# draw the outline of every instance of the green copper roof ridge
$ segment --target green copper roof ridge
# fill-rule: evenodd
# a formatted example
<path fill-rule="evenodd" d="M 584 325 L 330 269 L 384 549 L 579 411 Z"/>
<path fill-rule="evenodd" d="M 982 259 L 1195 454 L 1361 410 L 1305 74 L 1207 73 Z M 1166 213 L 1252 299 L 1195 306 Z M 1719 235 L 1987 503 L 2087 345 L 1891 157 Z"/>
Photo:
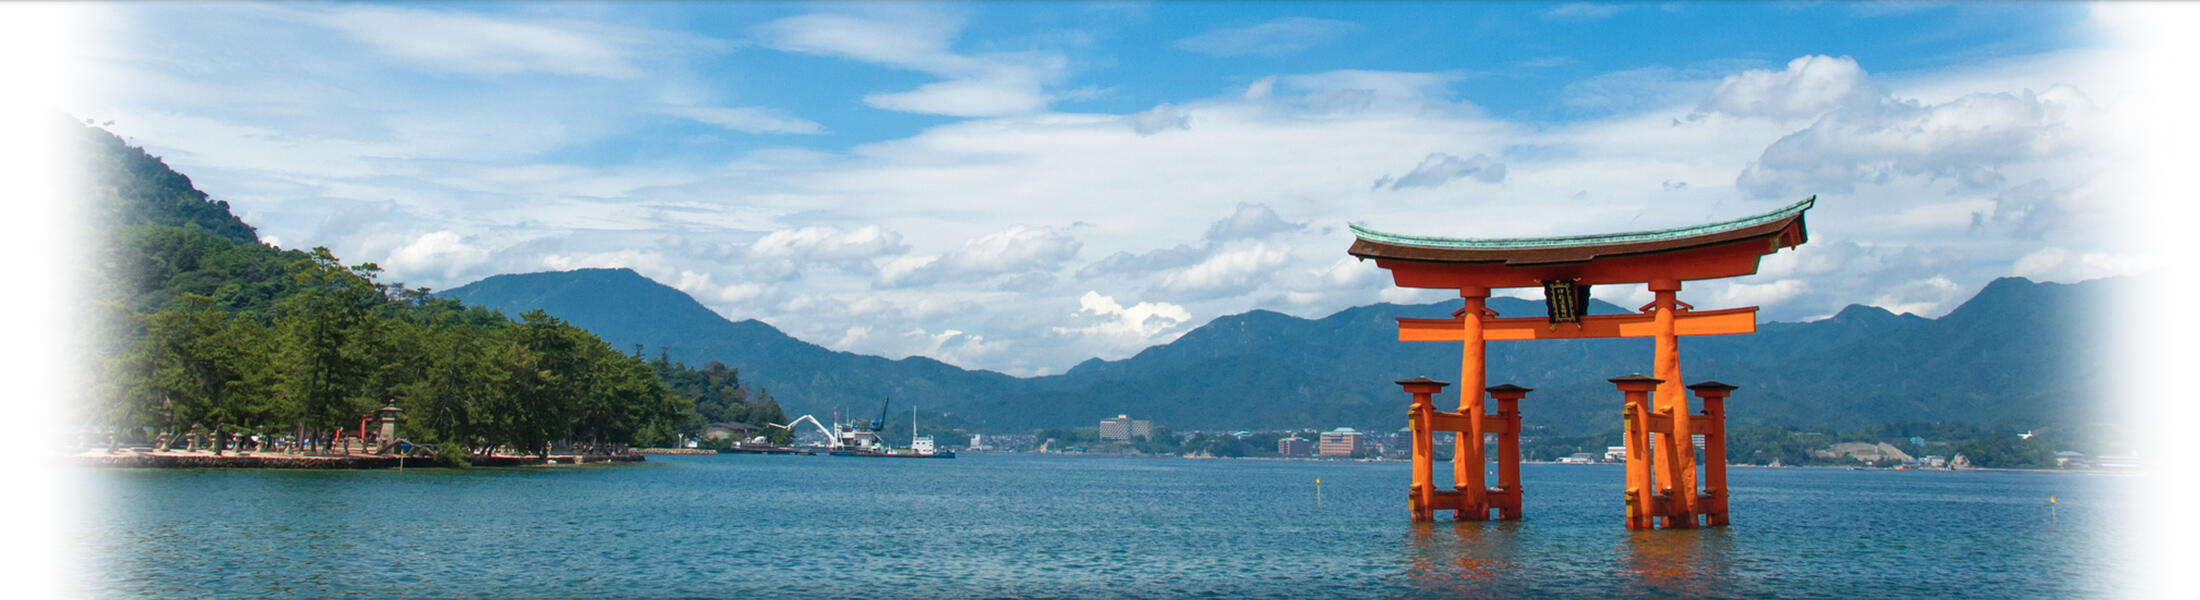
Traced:
<path fill-rule="evenodd" d="M 1389 244 L 1430 248 L 1479 250 L 1524 249 L 1617 244 L 1672 240 L 1736 230 L 1791 218 L 1814 206 L 1815 195 L 1788 206 L 1767 213 L 1707 224 L 1636 232 L 1529 238 L 1457 238 L 1405 235 L 1372 230 L 1358 223 L 1347 223 L 1358 239 Z"/>

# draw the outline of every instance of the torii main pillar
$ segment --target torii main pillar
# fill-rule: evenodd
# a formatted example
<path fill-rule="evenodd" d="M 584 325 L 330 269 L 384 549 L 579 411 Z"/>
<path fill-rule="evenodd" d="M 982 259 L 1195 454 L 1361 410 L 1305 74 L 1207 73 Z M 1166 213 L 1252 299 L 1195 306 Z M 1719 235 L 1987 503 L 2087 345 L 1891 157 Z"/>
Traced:
<path fill-rule="evenodd" d="M 1701 226 L 1619 234 L 1549 238 L 1465 239 L 1398 235 L 1351 225 L 1357 239 L 1348 252 L 1390 271 L 1399 286 L 1458 290 L 1465 306 L 1451 319 L 1399 318 L 1399 340 L 1462 343 L 1459 413 L 1435 413 L 1428 399 L 1445 384 L 1426 379 L 1401 381 L 1416 398 L 1410 412 L 1416 473 L 1409 503 L 1414 520 L 1431 520 L 1435 510 L 1451 509 L 1459 520 L 1486 520 L 1492 507 L 1505 519 L 1520 519 L 1517 457 L 1518 413 L 1516 401 L 1492 416 L 1484 411 L 1485 376 L 1488 341 L 1632 337 L 1654 338 L 1653 376 L 1615 382 L 1629 391 L 1629 431 L 1641 433 L 1640 446 L 1630 433 L 1629 464 L 1650 470 L 1637 482 L 1630 467 L 1629 528 L 1648 528 L 1659 518 L 1665 527 L 1696 527 L 1699 515 L 1711 516 L 1710 524 L 1724 524 L 1723 407 L 1715 418 L 1691 415 L 1680 372 L 1678 338 L 1685 336 L 1754 333 L 1756 307 L 1699 311 L 1677 298 L 1684 282 L 1755 274 L 1760 257 L 1807 241 L 1802 214 L 1815 203 L 1813 198 L 1764 214 Z M 1644 283 L 1654 298 L 1636 314 L 1585 316 L 1590 285 Z M 1485 306 L 1493 288 L 1543 287 L 1548 313 L 1544 318 L 1502 318 Z M 1434 491 L 1427 439 L 1436 431 L 1458 431 L 1453 467 L 1454 490 Z M 1719 463 L 1709 497 L 1700 496 L 1693 437 L 1698 431 L 1707 436 L 1707 448 L 1722 449 L 1708 458 Z M 1507 419 L 1512 423 L 1500 450 L 1501 487 L 1487 488 L 1485 433 L 1505 430 Z M 1527 389 L 1518 387 L 1509 400 L 1517 400 Z"/>

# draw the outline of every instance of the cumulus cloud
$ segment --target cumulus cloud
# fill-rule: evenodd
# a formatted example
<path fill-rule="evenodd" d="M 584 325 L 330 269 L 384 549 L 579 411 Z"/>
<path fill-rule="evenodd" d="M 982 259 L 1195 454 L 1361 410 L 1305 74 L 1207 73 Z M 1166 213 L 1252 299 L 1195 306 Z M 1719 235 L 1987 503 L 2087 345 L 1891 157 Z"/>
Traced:
<path fill-rule="evenodd" d="M 1724 78 L 1713 92 L 1699 104 L 1691 118 L 1715 113 L 1739 117 L 1761 117 L 1779 120 L 1794 120 L 1815 118 L 1841 106 L 1869 104 L 1884 94 L 1867 85 L 1867 74 L 1855 60 L 1847 56 L 1835 57 L 1812 55 L 1792 59 L 1783 71 L 1751 70 Z"/>
<path fill-rule="evenodd" d="M 1964 187 L 1990 189 L 2005 181 L 1998 168 L 2012 163 L 2049 159 L 2079 152 L 2088 146 L 2087 124 L 2099 111 L 2083 94 L 2066 86 L 2054 86 L 2041 93 L 1975 93 L 1938 105 L 1888 99 L 1862 106 L 1847 106 L 1826 115 L 1807 128 L 1780 138 L 1744 169 L 1736 184 L 1761 198 L 1811 193 L 1852 192 L 1858 183 L 1883 182 L 1897 176 L 1925 176 L 1949 179 Z"/>
<path fill-rule="evenodd" d="M 1263 281 L 1266 275 L 1289 262 L 1291 253 L 1286 248 L 1264 244 L 1217 253 L 1190 267 L 1169 273 L 1163 280 L 1162 288 L 1195 297 L 1211 297 L 1244 294 Z"/>
<path fill-rule="evenodd" d="M 954 250 L 939 256 L 892 261 L 880 271 L 877 284 L 888 287 L 930 284 L 947 277 L 968 276 L 982 277 L 1054 270 L 1076 255 L 1083 244 L 1069 235 L 1053 229 L 1033 228 L 1019 225 L 966 241 Z"/>
<path fill-rule="evenodd" d="M 1506 178 L 1506 166 L 1481 153 L 1467 159 L 1443 153 L 1431 153 L 1415 168 L 1404 176 L 1394 178 L 1386 175 L 1375 182 L 1372 189 L 1388 188 L 1394 190 L 1413 188 L 1434 188 L 1456 180 L 1469 178 L 1485 183 L 1500 183 Z"/>
<path fill-rule="evenodd" d="M 1175 43 L 1176 47 L 1193 52 L 1218 56 L 1245 56 L 1250 55 L 1275 57 L 1296 53 L 1326 42 L 1359 27 L 1353 22 L 1303 17 L 1288 17 L 1240 28 L 1220 29 L 1181 39 Z"/>
<path fill-rule="evenodd" d="M 1209 252 L 1209 247 L 1181 244 L 1173 247 L 1154 250 L 1142 253 L 1120 252 L 1114 253 L 1079 270 L 1077 276 L 1081 278 L 1148 273 L 1174 269 L 1197 263 Z"/>
<path fill-rule="evenodd" d="M 1972 231 L 1990 225 L 2006 226 L 2014 236 L 2026 239 L 2041 239 L 2051 229 L 2068 223 L 2068 215 L 2061 205 L 2070 191 L 2059 188 L 2042 179 L 2035 179 L 2029 182 L 2002 190 L 1992 198 L 1993 211 L 1973 213 Z"/>
<path fill-rule="evenodd" d="M 1225 241 L 1260 238 L 1277 233 L 1304 229 L 1306 224 L 1285 221 L 1271 208 L 1265 205 L 1250 203 L 1239 203 L 1230 216 L 1212 224 L 1205 234 L 1206 239 L 1214 241 Z"/>
<path fill-rule="evenodd" d="M 853 261 L 866 261 L 879 256 L 906 252 L 910 247 L 902 241 L 902 234 L 876 225 L 870 225 L 847 231 L 831 227 L 809 227 L 771 232 L 750 245 L 746 253 L 752 258 L 797 258 L 830 262 Z"/>
<path fill-rule="evenodd" d="M 1190 128 L 1190 116 L 1185 110 L 1164 102 L 1150 110 L 1134 114 L 1125 118 L 1130 128 L 1140 136 L 1150 136 L 1160 132 L 1172 129 L 1185 130 Z"/>
<path fill-rule="evenodd" d="M 876 271 L 876 259 L 903 254 L 909 250 L 900 233 L 875 225 L 850 230 L 828 227 L 806 227 L 797 229 L 773 231 L 749 245 L 744 253 L 746 271 L 751 278 L 766 281 L 782 281 L 794 278 L 804 268 L 815 265 L 866 273 Z"/>
<path fill-rule="evenodd" d="M 446 278 L 453 277 L 487 261 L 490 255 L 486 250 L 466 243 L 460 234 L 446 230 L 426 234 L 390 254 L 385 262 L 387 267 L 396 273 L 415 274 L 436 274 Z"/>
<path fill-rule="evenodd" d="M 1141 253 L 1117 252 L 1084 267 L 1076 274 L 1081 278 L 1124 275 L 1132 276 L 1171 271 L 1201 263 L 1221 251 L 1227 242 L 1259 239 L 1282 233 L 1303 230 L 1306 224 L 1286 221 L 1267 205 L 1252 203 L 1239 203 L 1230 215 L 1209 225 L 1199 244 L 1182 244 Z"/>
<path fill-rule="evenodd" d="M 1926 279 L 1908 282 L 1894 287 L 1869 303 L 1898 314 L 1914 314 L 1929 318 L 1937 318 L 1943 315 L 1962 299 L 1962 287 L 1944 276 L 1935 276 Z"/>
<path fill-rule="evenodd" d="M 1079 300 L 1079 310 L 1070 316 L 1087 322 L 1079 327 L 1052 327 L 1054 333 L 1082 337 L 1094 337 L 1113 342 L 1114 347 L 1141 347 L 1160 341 L 1191 320 L 1191 315 L 1184 307 L 1164 302 L 1141 302 L 1126 308 L 1112 297 L 1102 295 L 1095 291 L 1087 291 Z"/>

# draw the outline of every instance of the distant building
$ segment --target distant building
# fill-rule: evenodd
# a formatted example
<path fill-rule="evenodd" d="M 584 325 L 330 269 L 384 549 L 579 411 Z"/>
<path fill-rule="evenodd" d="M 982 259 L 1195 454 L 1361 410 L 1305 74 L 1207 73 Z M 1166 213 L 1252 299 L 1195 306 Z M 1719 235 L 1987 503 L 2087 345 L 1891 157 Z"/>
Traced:
<path fill-rule="evenodd" d="M 1622 446 L 1608 446 L 1603 456 L 1603 460 L 1607 462 L 1620 462 L 1625 460 L 1627 455 L 1626 448 L 1623 444 Z"/>
<path fill-rule="evenodd" d="M 2090 466 L 2089 462 L 2084 454 L 2073 451 L 2060 451 L 2055 453 L 2057 468 L 2081 468 Z"/>
<path fill-rule="evenodd" d="M 1563 464 L 1589 464 L 1595 462 L 1596 457 L 1592 454 L 1587 452 L 1579 452 L 1558 459 L 1558 463 Z"/>
<path fill-rule="evenodd" d="M 1296 434 L 1278 441 L 1278 454 L 1285 457 L 1305 457 L 1311 455 L 1313 445 L 1311 441 L 1297 437 Z"/>
<path fill-rule="evenodd" d="M 1134 420 L 1125 415 L 1118 415 L 1117 417 L 1100 420 L 1099 435 L 1103 441 L 1122 442 L 1128 442 L 1134 439 L 1151 440 L 1152 423 L 1148 420 Z"/>
<path fill-rule="evenodd" d="M 1322 434 L 1319 443 L 1319 455 L 1325 457 L 1351 457 L 1362 448 L 1363 434 L 1349 427 L 1340 427 L 1334 430 Z"/>

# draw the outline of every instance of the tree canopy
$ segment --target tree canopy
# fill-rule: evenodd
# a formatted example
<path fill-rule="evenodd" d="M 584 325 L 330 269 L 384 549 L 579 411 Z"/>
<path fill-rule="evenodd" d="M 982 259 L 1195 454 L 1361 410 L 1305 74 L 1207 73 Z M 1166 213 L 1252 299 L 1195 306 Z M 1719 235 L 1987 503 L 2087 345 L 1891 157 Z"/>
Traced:
<path fill-rule="evenodd" d="M 767 392 L 742 386 L 736 370 L 714 362 L 699 370 L 618 352 L 595 335 L 538 310 L 510 320 L 504 314 L 377 279 L 382 272 L 373 262 L 347 265 L 326 248 L 288 251 L 260 243 L 254 230 L 158 160 L 98 129 L 85 128 L 93 140 L 93 195 L 101 225 L 93 276 L 97 292 L 93 337 L 99 341 L 97 404 L 86 414 L 91 424 L 124 432 L 249 431 L 323 438 L 338 431 L 355 435 L 362 416 L 388 404 L 402 409 L 402 436 L 458 456 L 497 450 L 547 454 L 554 445 L 585 452 L 670 443 L 716 422 L 764 423 L 785 419 Z"/>

